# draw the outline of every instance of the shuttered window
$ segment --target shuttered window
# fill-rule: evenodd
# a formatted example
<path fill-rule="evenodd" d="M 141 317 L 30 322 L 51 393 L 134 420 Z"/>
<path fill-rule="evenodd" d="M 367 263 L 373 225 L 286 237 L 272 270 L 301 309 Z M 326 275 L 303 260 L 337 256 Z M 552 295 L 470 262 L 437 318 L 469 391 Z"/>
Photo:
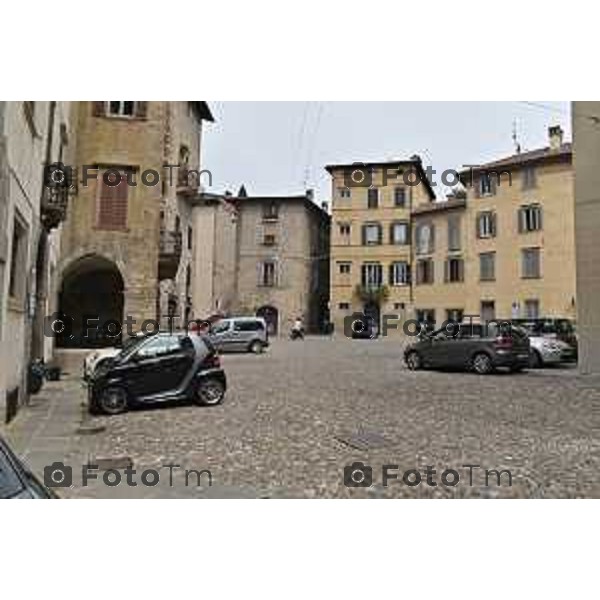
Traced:
<path fill-rule="evenodd" d="M 381 286 L 383 282 L 383 272 L 381 264 L 377 263 L 368 263 L 362 265 L 361 274 L 361 280 L 362 286 L 369 288 L 377 288 Z"/>
<path fill-rule="evenodd" d="M 462 258 L 450 258 L 446 260 L 445 265 L 444 280 L 449 283 L 460 282 L 464 281 L 464 262 Z"/>
<path fill-rule="evenodd" d="M 497 225 L 496 222 L 496 214 L 491 211 L 478 213 L 476 223 L 476 236 L 481 239 L 495 237 Z"/>
<path fill-rule="evenodd" d="M 541 264 L 540 257 L 541 253 L 539 248 L 526 248 L 522 250 L 522 278 L 537 278 L 541 277 Z"/>
<path fill-rule="evenodd" d="M 495 281 L 495 252 L 488 252 L 480 254 L 480 281 Z"/>
<path fill-rule="evenodd" d="M 531 205 L 523 206 L 519 209 L 518 217 L 519 223 L 519 232 L 524 233 L 542 230 L 542 207 L 536 203 Z"/>
<path fill-rule="evenodd" d="M 363 225 L 362 230 L 362 245 L 377 245 L 381 244 L 382 240 L 382 229 L 380 224 L 376 223 L 371 223 Z"/>
<path fill-rule="evenodd" d="M 409 230 L 407 222 L 397 222 L 390 225 L 390 244 L 395 245 L 405 245 L 409 243 Z"/>
<path fill-rule="evenodd" d="M 410 265 L 405 261 L 397 261 L 390 264 L 389 271 L 389 284 L 392 286 L 399 286 L 408 285 L 410 282 Z"/>
<path fill-rule="evenodd" d="M 107 230 L 123 230 L 127 228 L 128 198 L 128 193 L 129 187 L 126 180 L 126 175 L 112 170 L 109 177 L 111 185 L 109 185 L 104 181 L 104 177 L 99 178 L 99 190 L 97 220 L 97 228 Z M 116 184 L 118 178 L 121 180 Z"/>

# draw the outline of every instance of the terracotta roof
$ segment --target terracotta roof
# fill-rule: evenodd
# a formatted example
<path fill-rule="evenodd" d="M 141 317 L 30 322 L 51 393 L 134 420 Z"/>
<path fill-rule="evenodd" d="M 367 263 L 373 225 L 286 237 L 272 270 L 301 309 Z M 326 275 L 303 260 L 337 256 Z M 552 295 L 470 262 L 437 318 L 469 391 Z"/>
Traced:
<path fill-rule="evenodd" d="M 436 196 L 423 168 L 421 160 L 413 159 L 409 159 L 405 160 L 388 161 L 368 162 L 363 162 L 357 161 L 353 163 L 339 164 L 334 164 L 326 165 L 325 168 L 330 174 L 335 170 L 344 169 L 349 169 L 361 166 L 369 168 L 381 168 L 406 165 L 414 166 L 419 173 L 420 179 L 424 184 L 432 200 L 436 199 Z"/>
<path fill-rule="evenodd" d="M 559 160 L 569 160 L 572 155 L 572 143 L 564 143 L 557 149 L 552 149 L 548 147 L 541 148 L 530 151 L 512 155 L 493 161 L 472 167 L 476 171 L 484 169 L 490 170 L 500 168 L 505 168 L 516 167 L 525 164 L 536 162 Z M 460 175 L 470 174 L 470 169 L 466 169 L 459 172 Z"/>
<path fill-rule="evenodd" d="M 466 207 L 466 199 L 452 199 L 425 204 L 415 207 L 412 211 L 412 215 L 418 215 L 455 209 L 461 209 Z"/>

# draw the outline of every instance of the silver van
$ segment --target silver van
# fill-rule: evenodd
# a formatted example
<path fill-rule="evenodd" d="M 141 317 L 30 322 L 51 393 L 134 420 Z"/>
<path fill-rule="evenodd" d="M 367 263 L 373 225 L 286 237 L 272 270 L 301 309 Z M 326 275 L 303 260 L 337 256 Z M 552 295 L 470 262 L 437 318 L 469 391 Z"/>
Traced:
<path fill-rule="evenodd" d="M 252 352 L 257 354 L 262 353 L 269 344 L 266 321 L 260 317 L 234 317 L 220 320 L 213 325 L 209 335 L 210 339 L 220 352 L 236 351 L 239 352 Z"/>

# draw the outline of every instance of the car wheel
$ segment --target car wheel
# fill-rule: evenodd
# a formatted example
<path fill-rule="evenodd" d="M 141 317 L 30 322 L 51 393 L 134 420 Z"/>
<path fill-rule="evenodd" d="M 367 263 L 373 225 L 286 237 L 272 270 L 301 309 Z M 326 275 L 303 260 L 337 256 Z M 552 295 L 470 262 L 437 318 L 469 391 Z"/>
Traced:
<path fill-rule="evenodd" d="M 423 367 L 421 357 L 419 353 L 415 351 L 412 351 L 407 354 L 406 359 L 405 358 L 408 369 L 415 371 L 419 370 Z"/>
<path fill-rule="evenodd" d="M 482 352 L 475 355 L 472 360 L 472 367 L 474 371 L 478 374 L 483 375 L 491 373 L 493 371 L 493 367 L 491 359 L 488 354 Z"/>
<path fill-rule="evenodd" d="M 113 415 L 119 414 L 126 411 L 128 407 L 128 400 L 127 393 L 123 388 L 116 386 L 108 387 L 100 393 L 99 399 L 97 404 L 99 409 L 106 414 Z"/>
<path fill-rule="evenodd" d="M 262 353 L 264 349 L 263 344 L 258 340 L 256 340 L 251 343 L 249 347 L 249 351 L 255 354 L 260 354 Z"/>
<path fill-rule="evenodd" d="M 543 360 L 538 350 L 532 349 L 530 355 L 530 367 L 533 368 L 541 368 L 543 365 Z"/>
<path fill-rule="evenodd" d="M 209 377 L 200 381 L 196 389 L 195 400 L 196 403 L 204 406 L 212 406 L 220 404 L 223 401 L 225 393 L 225 386 L 220 380 L 213 377 Z"/>

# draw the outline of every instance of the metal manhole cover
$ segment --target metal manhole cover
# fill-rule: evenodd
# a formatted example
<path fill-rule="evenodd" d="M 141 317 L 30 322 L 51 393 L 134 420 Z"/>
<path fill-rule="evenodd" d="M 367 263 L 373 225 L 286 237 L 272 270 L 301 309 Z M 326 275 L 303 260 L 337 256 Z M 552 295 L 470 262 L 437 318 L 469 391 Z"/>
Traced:
<path fill-rule="evenodd" d="M 121 457 L 116 457 L 100 458 L 92 459 L 89 463 L 97 466 L 98 470 L 108 470 L 110 469 L 119 470 L 128 468 L 133 467 L 133 461 L 130 457 L 125 456 Z"/>
<path fill-rule="evenodd" d="M 358 450 L 367 450 L 381 447 L 387 444 L 387 440 L 380 434 L 376 432 L 360 431 L 360 432 L 344 435 L 336 436 L 335 439 L 343 444 Z"/>

